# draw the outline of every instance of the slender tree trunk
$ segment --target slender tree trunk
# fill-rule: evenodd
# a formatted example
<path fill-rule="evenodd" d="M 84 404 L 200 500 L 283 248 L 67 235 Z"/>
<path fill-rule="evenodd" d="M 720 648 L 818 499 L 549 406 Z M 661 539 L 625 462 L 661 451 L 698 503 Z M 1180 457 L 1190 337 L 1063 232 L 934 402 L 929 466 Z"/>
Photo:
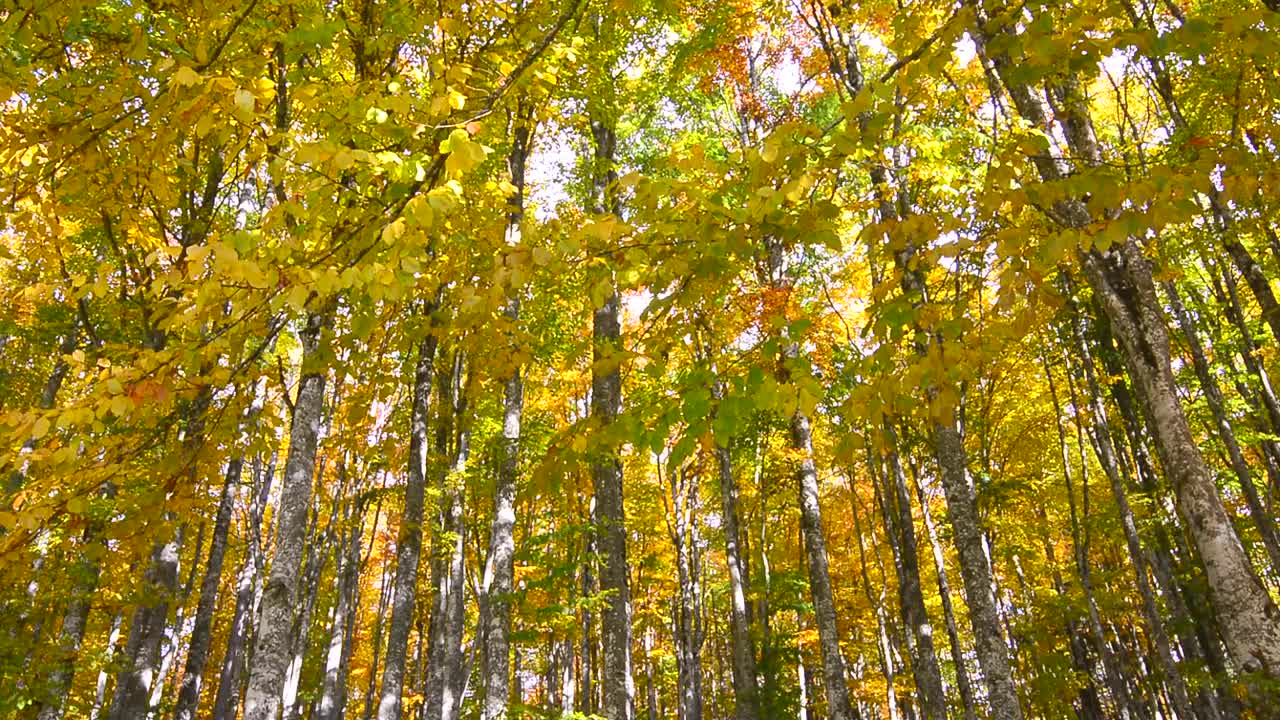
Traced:
<path fill-rule="evenodd" d="M 370 672 L 365 694 L 365 705 L 362 716 L 364 720 L 372 720 L 376 708 L 375 700 L 379 698 L 376 685 L 381 661 L 381 655 L 387 609 L 392 601 L 391 595 L 394 585 L 391 579 L 390 566 L 385 566 L 381 575 L 380 590 L 379 598 L 372 636 L 372 654 Z"/>
<path fill-rule="evenodd" d="M 1226 412 L 1225 402 L 1220 388 L 1211 370 L 1196 328 L 1172 282 L 1164 282 L 1164 288 L 1191 355 L 1197 376 L 1215 422 L 1217 431 L 1227 450 L 1230 464 L 1236 476 L 1250 512 L 1251 519 L 1255 525 L 1273 568 L 1280 572 L 1280 540 L 1277 536 L 1274 518 L 1264 507 L 1253 481 L 1252 474 Z"/>
<path fill-rule="evenodd" d="M 175 720 L 194 720 L 198 706 L 204 671 L 208 657 L 213 616 L 216 605 L 236 492 L 240 480 L 244 458 L 238 457 L 228 463 L 224 485 L 220 498 L 194 623 L 190 638 L 185 667 L 174 714 Z"/>
<path fill-rule="evenodd" d="M 441 549 L 434 567 L 436 600 L 431 619 L 426 704 L 426 720 L 454 720 L 456 707 L 461 701 L 462 685 L 465 681 L 461 644 L 465 620 L 465 548 L 464 497 L 459 482 L 469 454 L 469 432 L 466 428 L 465 394 L 462 385 L 464 358 L 462 352 L 454 352 L 450 372 L 439 377 L 442 417 L 437 432 L 437 446 L 452 450 L 451 462 L 442 466 L 438 478 L 442 501 L 440 541 L 434 544 Z"/>
<path fill-rule="evenodd" d="M 943 611 L 957 687 L 965 720 L 977 720 L 977 706 L 960 639 L 942 547 L 937 537 L 928 502 L 923 488 L 912 467 L 912 475 L 915 482 L 916 494 L 922 510 L 922 518 L 934 563 L 938 586 L 939 596 Z"/>
<path fill-rule="evenodd" d="M 399 720 L 409 637 L 413 622 L 417 591 L 417 581 L 421 552 L 425 495 L 428 423 L 434 361 L 438 340 L 435 334 L 429 334 L 420 342 L 413 382 L 413 397 L 410 424 L 409 464 L 405 489 L 404 507 L 396 548 L 396 569 L 385 662 L 383 670 L 381 692 L 377 714 L 378 720 Z M 433 304 L 427 304 L 427 315 L 434 310 Z"/>
<path fill-rule="evenodd" d="M 1042 358 L 1046 380 L 1048 384 L 1058 439 L 1063 478 L 1067 493 L 1074 562 L 1086 605 L 1086 620 L 1094 652 L 1101 661 L 1117 717 L 1128 718 L 1130 710 L 1128 690 L 1118 673 L 1101 625 L 1091 581 L 1091 571 L 1088 558 L 1087 528 L 1082 531 L 1075 498 L 1075 489 L 1072 476 L 1071 457 L 1065 428 L 1061 416 L 1061 407 L 1051 367 L 1046 358 Z M 1088 495 L 1086 451 L 1081 437 L 1081 466 L 1083 499 L 1087 522 Z M 1052 553 L 1052 547 L 1046 534 L 1045 542 L 1048 552 Z M 1065 595 L 1062 582 L 1058 580 L 1059 593 Z M 1072 640 L 1077 640 L 1073 627 Z M 1073 407 L 1075 407 L 1074 391 L 1072 393 Z M 1073 649 L 1073 657 L 1077 654 Z"/>
<path fill-rule="evenodd" d="M 98 586 L 100 571 L 99 564 L 84 553 L 75 570 L 73 598 L 65 610 L 60 630 L 58 644 L 62 657 L 54 666 L 48 676 L 45 695 L 38 712 L 38 720 L 61 720 L 66 711 L 65 700 L 74 675 L 75 665 L 85 634 L 92 597 Z M 102 528 L 96 523 L 86 529 L 81 542 L 82 553 L 92 544 L 98 541 Z"/>
<path fill-rule="evenodd" d="M 899 601 L 903 620 L 913 641 L 911 657 L 914 679 L 919 695 L 921 711 L 924 720 L 946 720 L 946 697 L 933 639 L 933 631 L 924 602 L 918 556 L 918 545 L 905 475 L 898 452 L 896 431 L 886 422 L 885 435 L 888 451 L 885 459 L 890 477 L 886 479 L 886 494 L 896 508 L 897 520 L 894 524 L 898 535 L 898 546 L 900 550 Z"/>
<path fill-rule="evenodd" d="M 260 463 L 255 461 L 254 485 L 250 491 L 250 503 L 248 537 L 249 545 L 237 577 L 237 595 L 213 709 L 213 720 L 234 720 L 240 704 L 241 676 L 245 663 L 245 647 L 252 621 L 255 592 L 259 569 L 262 564 L 263 540 L 260 528 L 275 472 L 276 461 L 274 455 L 263 473 Z"/>
<path fill-rule="evenodd" d="M 308 509 L 310 505 L 318 439 L 324 402 L 325 370 L 317 365 L 322 331 L 328 325 L 330 310 L 309 313 L 300 338 L 303 350 L 298 392 L 291 425 L 289 453 L 286 461 L 279 504 L 275 552 L 262 597 L 257 635 L 245 701 L 244 720 L 275 720 L 280 708 L 282 692 L 290 657 L 293 616 L 298 600 L 299 578 L 305 542 Z"/>
<path fill-rule="evenodd" d="M 1084 371 L 1089 408 L 1092 414 L 1093 427 L 1092 440 L 1100 463 L 1108 479 L 1121 521 L 1145 620 L 1157 651 L 1172 704 L 1180 716 L 1189 718 L 1194 716 L 1183 676 L 1177 664 L 1146 573 L 1145 553 L 1127 497 L 1124 478 L 1118 465 L 1100 389 L 1093 366 L 1093 361 L 1078 325 L 1073 321 L 1074 345 Z M 1078 423 L 1080 409 L 1077 405 L 1076 410 Z"/>
<path fill-rule="evenodd" d="M 358 590 L 364 507 L 362 499 L 348 503 L 347 531 L 337 571 L 338 581 L 338 598 L 333 613 L 326 656 L 325 672 L 316 720 L 339 720 L 344 712 L 346 701 L 346 664 L 351 652 L 351 642 L 350 631 L 353 627 L 356 594 Z"/>
<path fill-rule="evenodd" d="M 509 660 L 512 619 L 511 595 L 514 590 L 514 552 L 515 497 L 519 470 L 519 451 L 523 405 L 522 369 L 514 363 L 504 383 L 503 425 L 491 528 L 487 576 L 484 582 L 488 625 L 483 629 L 486 640 L 483 720 L 502 720 L 506 715 L 511 689 Z M 524 209 L 525 166 L 533 129 L 529 126 L 531 110 L 527 102 L 521 101 L 518 106 L 507 163 L 514 191 L 508 200 L 506 242 L 509 248 L 520 244 Z M 505 314 L 512 324 L 513 333 L 518 332 L 520 319 L 520 288 L 512 287 Z"/>
<path fill-rule="evenodd" d="M 597 537 L 601 556 L 600 589 L 607 594 L 602 615 L 603 665 L 601 669 L 602 696 L 601 713 L 607 720 L 631 720 L 634 716 L 634 684 L 631 655 L 631 606 L 623 492 L 623 471 L 617 448 L 612 443 L 602 442 L 592 463 L 593 491 L 596 505 Z M 621 336 L 620 297 L 616 289 L 611 288 L 602 305 L 594 310 L 591 415 L 594 426 L 604 435 L 613 424 L 621 410 L 621 379 L 619 353 L 623 350 Z M 593 114 L 590 120 L 594 148 L 591 210 L 599 214 L 609 212 L 616 216 L 621 214 L 613 188 L 617 178 L 615 168 L 616 131 L 612 124 Z"/>
<path fill-rule="evenodd" d="M 896 669 L 886 628 L 883 588 L 887 585 L 883 572 L 880 585 L 882 592 L 878 598 L 873 595 L 873 584 L 869 577 L 859 506 L 859 502 L 855 488 L 850 477 L 850 506 L 857 546 L 860 576 L 864 595 L 876 618 L 876 651 L 881 673 L 885 681 L 886 699 L 890 720 L 899 720 L 899 705 L 895 686 L 896 676 Z M 874 528 L 867 529 L 874 535 Z"/>
<path fill-rule="evenodd" d="M 676 642 L 680 716 L 682 720 L 701 720 L 703 712 L 702 661 L 703 631 L 700 601 L 701 585 L 698 553 L 699 535 L 697 527 L 699 503 L 697 485 L 684 467 L 670 471 L 671 506 L 668 513 L 670 534 L 676 551 L 677 593 L 673 608 L 674 634 Z"/>
<path fill-rule="evenodd" d="M 738 508 L 738 486 L 733 470 L 731 450 L 727 443 L 718 442 L 715 450 L 722 502 L 722 526 L 726 544 L 725 552 L 730 584 L 729 589 L 731 604 L 730 628 L 732 641 L 732 671 L 735 701 L 735 716 L 737 720 L 760 720 L 759 691 L 756 674 L 755 650 L 750 631 L 750 622 L 745 575 L 740 547 L 741 532 Z"/>
<path fill-rule="evenodd" d="M 797 411 L 791 417 L 790 428 L 791 447 L 800 453 L 801 459 L 797 470 L 800 492 L 801 526 L 806 554 L 810 590 L 819 637 L 823 666 L 823 673 L 830 720 L 850 720 L 855 717 L 849 696 L 844 661 L 840 648 L 837 618 L 830 578 L 828 559 L 819 498 L 819 486 L 813 451 L 809 418 L 803 412 Z"/>
<path fill-rule="evenodd" d="M 96 683 L 94 701 L 88 716 L 90 720 L 97 720 L 105 706 L 106 698 L 106 690 L 110 677 L 106 666 L 99 671 Z M 106 645 L 109 655 L 110 661 L 114 661 L 123 622 L 123 612 L 116 612 L 112 621 Z M 56 718 L 46 719 L 42 714 L 39 720 L 59 720 Z"/>
<path fill-rule="evenodd" d="M 999 617 L 997 613 L 992 570 L 984 545 L 973 487 L 968 476 L 965 452 L 958 432 L 953 424 L 935 423 L 932 431 L 934 448 L 938 459 L 948 512 L 960 561 L 961 576 L 964 583 L 977 656 L 987 688 L 993 716 L 997 720 L 1020 720 L 1022 714 L 1009 663 L 1008 648 L 1001 633 Z"/>

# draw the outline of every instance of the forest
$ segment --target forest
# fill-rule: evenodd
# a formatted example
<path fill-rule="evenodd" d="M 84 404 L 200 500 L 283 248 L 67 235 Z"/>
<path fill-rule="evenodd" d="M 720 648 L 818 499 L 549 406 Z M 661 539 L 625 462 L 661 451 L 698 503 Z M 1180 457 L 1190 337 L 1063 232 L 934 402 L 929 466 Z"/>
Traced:
<path fill-rule="evenodd" d="M 1280 55 L 1280 0 L 3 0 L 0 16 L 0 720 L 775 720 L 1241 720 L 1280 718 L 1280 389 Z"/>

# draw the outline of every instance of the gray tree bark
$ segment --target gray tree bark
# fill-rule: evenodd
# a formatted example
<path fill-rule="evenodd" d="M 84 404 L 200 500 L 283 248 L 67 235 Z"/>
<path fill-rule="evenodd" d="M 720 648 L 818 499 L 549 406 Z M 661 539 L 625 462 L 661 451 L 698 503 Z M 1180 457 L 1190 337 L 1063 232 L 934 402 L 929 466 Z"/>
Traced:
<path fill-rule="evenodd" d="M 435 334 L 429 334 L 419 344 L 413 383 L 408 469 L 404 494 L 404 507 L 396 547 L 396 563 L 388 637 L 377 716 L 378 720 L 398 720 L 400 716 L 409 636 L 413 626 L 417 592 L 417 580 L 421 554 L 425 496 L 428 428 L 434 361 L 438 340 Z M 427 304 L 427 314 L 435 308 Z"/>
<path fill-rule="evenodd" d="M 727 442 L 717 442 L 715 451 L 722 501 L 722 522 L 726 546 L 725 551 L 730 583 L 731 613 L 730 621 L 732 661 L 731 665 L 735 704 L 735 716 L 737 720 L 757 720 L 761 717 L 754 645 L 750 632 L 750 618 L 747 600 L 747 586 L 740 547 L 742 534 L 738 509 L 738 486 L 733 470 L 731 450 Z"/>
<path fill-rule="evenodd" d="M 681 720 L 701 720 L 703 712 L 702 651 L 705 636 L 702 619 L 698 521 L 699 497 L 695 479 L 690 476 L 686 468 L 680 467 L 669 471 L 670 503 L 667 514 L 668 531 L 676 552 L 677 589 L 673 604 L 673 625 L 676 644 L 679 716 Z"/>
<path fill-rule="evenodd" d="M 348 504 L 347 532 L 337 570 L 338 582 L 338 598 L 332 614 L 329 639 L 326 654 L 325 671 L 321 694 L 317 709 L 317 720 L 339 720 L 344 714 L 346 699 L 347 664 L 351 651 L 351 631 L 354 626 L 355 605 L 359 581 L 361 546 L 364 518 L 364 502 L 356 499 Z"/>
<path fill-rule="evenodd" d="M 151 564 L 146 573 L 146 582 L 153 597 L 136 608 L 131 617 L 129 637 L 124 655 L 124 666 L 117 676 L 116 685 L 108 715 L 108 720 L 128 720 L 145 717 L 149 713 L 152 685 L 159 677 L 161 644 L 168 618 L 169 602 L 176 592 L 178 584 L 181 527 L 168 541 L 156 544 L 152 554 Z"/>
<path fill-rule="evenodd" d="M 601 556 L 600 589 L 607 594 L 601 619 L 603 648 L 601 675 L 601 714 L 608 720 L 631 720 L 634 716 L 634 683 L 631 654 L 631 613 L 622 467 L 616 446 L 597 448 L 592 465 L 593 490 L 596 506 L 596 534 Z M 620 296 L 614 288 L 593 313 L 593 348 L 591 418 L 596 429 L 603 434 L 612 426 L 621 410 L 621 377 L 617 355 L 621 350 Z M 594 146 L 591 211 L 620 215 L 617 198 L 612 189 L 617 177 L 615 168 L 616 133 L 612 123 L 594 115 L 589 119 Z"/>
<path fill-rule="evenodd" d="M 1073 321 L 1073 336 L 1085 377 L 1088 405 L 1092 415 L 1092 443 L 1104 472 L 1107 475 L 1113 499 L 1117 506 L 1142 606 L 1143 615 L 1153 639 L 1174 710 L 1181 716 L 1190 718 L 1196 715 L 1192 709 L 1185 681 L 1172 652 L 1172 647 L 1157 605 L 1146 571 L 1146 555 L 1128 499 L 1124 479 L 1118 464 L 1108 422 L 1108 417 L 1094 369 L 1092 358 L 1078 325 Z M 1076 407 L 1077 422 L 1083 422 L 1078 416 L 1081 410 Z"/>
<path fill-rule="evenodd" d="M 828 713 L 830 720 L 852 720 L 855 716 L 849 697 L 844 658 L 840 648 L 837 618 L 830 578 L 828 557 L 819 498 L 819 485 L 813 454 L 809 417 L 797 410 L 792 416 L 790 422 L 791 447 L 802 455 L 797 471 L 800 492 L 801 526 L 806 555 L 810 593 L 813 604 L 822 657 L 824 686 L 827 694 Z"/>
<path fill-rule="evenodd" d="M 300 339 L 303 351 L 298 393 L 291 425 L 289 452 L 285 465 L 279 505 L 275 552 L 262 597 L 256 641 L 245 700 L 244 720 L 275 720 L 280 709 L 281 697 L 290 656 L 293 615 L 297 602 L 308 510 L 311 502 L 313 478 L 326 381 L 326 369 L 317 366 L 322 331 L 328 326 L 330 310 L 308 312 Z"/>
<path fill-rule="evenodd" d="M 1197 328 L 1182 302 L 1181 297 L 1173 283 L 1165 281 L 1164 289 L 1191 356 L 1196 374 L 1215 423 L 1217 432 L 1227 451 L 1230 464 L 1236 476 L 1250 512 L 1250 518 L 1258 530 L 1259 536 L 1273 567 L 1280 570 L 1280 539 L 1277 535 L 1274 517 L 1264 507 L 1253 480 L 1253 476 L 1226 411 L 1225 400 L 1209 365 Z"/>
<path fill-rule="evenodd" d="M 243 457 L 238 457 L 229 461 L 215 519 L 211 543 L 193 627 L 190 637 L 185 667 L 174 713 L 175 720 L 194 720 L 199 701 L 200 692 L 211 639 L 211 628 L 222 571 L 236 490 L 239 484 L 243 465 Z"/>
<path fill-rule="evenodd" d="M 262 564 L 262 538 L 260 529 L 277 463 L 273 455 L 264 473 L 259 462 L 255 460 L 254 484 L 250 491 L 250 503 L 248 537 L 248 548 L 237 577 L 236 603 L 233 614 L 213 709 L 213 720 L 234 720 L 240 704 L 242 670 L 245 664 L 245 647 L 252 619 L 259 568 Z"/>
<path fill-rule="evenodd" d="M 65 610 L 59 634 L 59 648 L 62 658 L 51 670 L 47 681 L 45 695 L 38 711 L 38 720 L 61 720 L 65 713 L 65 699 L 74 675 L 75 665 L 85 634 L 90 607 L 90 599 L 97 588 L 100 576 L 100 566 L 86 555 L 77 563 L 73 597 Z M 81 543 L 82 548 L 96 541 L 101 531 L 100 525 L 95 523 L 86 530 Z"/>
<path fill-rule="evenodd" d="M 469 452 L 469 433 L 466 427 L 465 395 L 462 386 L 464 359 L 462 352 L 454 352 L 449 373 L 440 375 L 438 383 L 441 411 L 436 434 L 438 447 L 452 462 L 442 463 L 437 481 L 442 500 L 438 538 L 433 545 L 433 580 L 435 599 L 429 627 L 428 673 L 425 715 L 427 720 L 455 720 L 465 680 L 461 643 L 465 624 L 465 539 L 464 508 L 460 474 L 465 468 Z"/>
<path fill-rule="evenodd" d="M 487 576 L 484 581 L 486 601 L 484 704 L 483 720 L 502 720 L 506 715 L 511 692 L 510 669 L 510 637 L 512 622 L 511 595 L 514 590 L 514 552 L 515 496 L 519 470 L 519 451 L 523 405 L 522 368 L 514 365 L 504 383 L 503 423 L 490 536 Z M 515 191 L 508 200 L 506 239 L 508 247 L 520 244 L 524 209 L 525 166 L 533 129 L 529 125 L 530 110 L 524 101 L 518 104 L 512 132 L 512 144 L 507 161 L 510 178 Z M 519 288 L 512 287 L 506 310 L 513 334 L 519 331 L 520 309 Z"/>
<path fill-rule="evenodd" d="M 933 639 L 933 631 L 923 598 L 918 555 L 918 544 L 906 479 L 898 452 L 896 431 L 886 422 L 885 436 L 888 447 L 886 459 L 890 477 L 886 482 L 891 507 L 896 509 L 897 521 L 894 526 L 898 536 L 898 546 L 900 550 L 899 602 L 903 620 L 914 641 L 912 645 L 912 669 L 919 696 L 922 717 L 926 720 L 946 720 L 946 698 Z"/>

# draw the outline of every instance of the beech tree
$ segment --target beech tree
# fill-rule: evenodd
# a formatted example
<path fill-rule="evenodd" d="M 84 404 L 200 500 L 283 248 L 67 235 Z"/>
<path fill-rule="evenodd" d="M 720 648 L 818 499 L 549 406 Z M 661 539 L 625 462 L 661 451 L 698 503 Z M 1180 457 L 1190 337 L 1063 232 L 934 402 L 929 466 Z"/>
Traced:
<path fill-rule="evenodd" d="M 229 5 L 16 0 L 0 12 L 0 287 L 7 309 L 0 319 L 0 717 L 304 720 L 586 718 L 625 720 L 1156 718 L 1219 720 L 1272 717 L 1280 694 L 1280 402 L 1276 398 L 1280 229 L 1277 223 L 1280 7 L 1248 0 L 1073 2 L 556 1 L 236 0 Z"/>

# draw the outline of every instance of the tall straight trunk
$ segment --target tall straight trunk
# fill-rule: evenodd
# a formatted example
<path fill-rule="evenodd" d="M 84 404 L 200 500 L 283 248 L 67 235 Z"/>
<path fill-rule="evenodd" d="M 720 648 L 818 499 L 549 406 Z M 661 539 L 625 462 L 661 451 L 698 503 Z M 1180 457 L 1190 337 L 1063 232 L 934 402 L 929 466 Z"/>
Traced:
<path fill-rule="evenodd" d="M 510 666 L 512 612 L 511 595 L 514 590 L 514 552 L 515 497 L 519 468 L 519 450 L 523 404 L 522 368 L 514 365 L 504 383 L 503 419 L 499 464 L 495 486 L 493 515 L 490 532 L 488 575 L 485 579 L 486 625 L 483 631 L 485 639 L 484 720 L 500 720 L 506 716 L 511 691 Z M 518 105 L 507 164 L 514 191 L 508 199 L 506 242 L 509 248 L 519 245 L 522 237 L 521 227 L 524 217 L 525 166 L 533 129 L 530 125 L 531 106 L 523 99 Z M 520 319 L 520 288 L 512 288 L 506 311 L 513 333 L 518 331 Z"/>
<path fill-rule="evenodd" d="M 1105 407 L 1089 350 L 1078 325 L 1073 318 L 1072 331 L 1074 345 L 1084 372 L 1088 405 L 1093 421 L 1092 443 L 1110 486 L 1113 500 L 1119 513 L 1129 555 L 1141 601 L 1143 614 L 1157 652 L 1173 707 L 1181 717 L 1194 717 L 1185 681 L 1173 655 L 1171 644 L 1157 606 L 1146 571 L 1146 555 L 1126 493 L 1125 481 L 1116 458 Z M 1075 409 L 1078 423 L 1081 409 L 1077 404 Z"/>
<path fill-rule="evenodd" d="M 331 310 L 309 312 L 300 339 L 303 352 L 298 392 L 291 424 L 289 448 L 277 512 L 276 548 L 262 596 L 256 640 L 245 700 L 244 720 L 274 720 L 279 711 L 292 642 L 293 614 L 299 600 L 298 594 L 308 512 L 311 501 L 318 438 L 322 416 L 326 378 L 325 368 L 318 367 L 321 333 L 328 324 Z"/>
<path fill-rule="evenodd" d="M 229 461 L 218 507 L 195 618 L 190 638 L 186 661 L 174 715 L 175 720 L 194 720 L 199 701 L 200 692 L 211 639 L 212 620 L 216 604 L 236 491 L 239 484 L 243 466 L 243 457 L 238 457 Z"/>
<path fill-rule="evenodd" d="M 608 720 L 631 720 L 634 716 L 634 684 L 631 654 L 631 606 L 623 492 L 623 471 L 617 446 L 602 443 L 592 462 L 593 493 L 596 507 L 596 533 L 601 557 L 600 584 L 602 592 L 607 593 L 601 617 L 603 652 L 601 675 L 601 714 Z M 593 312 L 591 417 L 594 427 L 603 435 L 615 422 L 622 405 L 619 355 L 622 350 L 619 292 L 614 287 Z M 620 208 L 614 186 L 616 182 L 616 131 L 612 123 L 593 113 L 590 119 L 594 153 L 593 157 L 591 210 L 598 214 L 620 215 Z"/>
<path fill-rule="evenodd" d="M 106 690 L 110 675 L 104 666 L 99 672 L 96 680 L 94 702 L 88 715 L 89 720 L 97 720 L 105 706 L 106 696 Z M 106 645 L 111 662 L 115 659 L 115 651 L 121 632 L 124 617 L 122 612 L 116 612 L 113 617 Z M 40 720 L 47 720 L 42 715 Z"/>
<path fill-rule="evenodd" d="M 338 598 L 332 614 L 329 638 L 326 654 L 324 679 L 316 716 L 318 720 L 339 720 L 344 713 L 346 701 L 346 663 L 352 650 L 350 632 L 354 625 L 355 601 L 358 590 L 364 506 L 360 499 L 348 504 L 347 533 L 342 547 L 341 558 L 337 567 L 338 587 Z"/>
<path fill-rule="evenodd" d="M 900 560 L 897 566 L 899 577 L 899 603 L 903 621 L 911 638 L 911 659 L 914 679 L 918 692 L 922 717 L 926 720 L 946 720 L 946 698 L 933 640 L 933 631 L 923 598 L 918 555 L 918 546 L 910 498 L 898 448 L 896 430 L 886 422 L 885 435 L 887 446 L 886 461 L 889 477 L 885 480 L 888 503 L 896 512 L 897 519 L 895 523 Z"/>
<path fill-rule="evenodd" d="M 819 497 L 819 487 L 816 467 L 813 456 L 810 422 L 806 414 L 798 410 L 792 416 L 790 422 L 791 447 L 800 454 L 800 462 L 796 470 L 800 494 L 801 526 L 808 572 L 809 586 L 819 638 L 823 668 L 823 674 L 830 720 L 852 720 L 855 716 L 850 700 L 846 676 L 845 664 L 840 648 L 838 627 Z"/>
<path fill-rule="evenodd" d="M 291 634 L 291 659 L 287 670 L 282 698 L 282 720 L 298 720 L 302 709 L 298 702 L 304 664 L 310 645 L 310 634 L 314 626 L 313 618 L 319 595 L 319 585 L 329 558 L 333 551 L 336 508 L 329 516 L 322 529 L 320 525 L 319 508 L 314 511 L 306 536 L 310 539 L 310 545 L 304 560 L 300 589 L 301 607 L 297 610 Z M 335 497 L 342 497 L 346 488 L 339 487 Z M 323 476 L 324 471 L 322 466 L 317 474 Z"/>
<path fill-rule="evenodd" d="M 1164 288 L 1191 355 L 1195 371 L 1216 426 L 1217 433 L 1225 445 L 1230 463 L 1238 481 L 1262 543 L 1274 568 L 1280 572 L 1280 539 L 1277 535 L 1274 517 L 1264 507 L 1254 483 L 1251 471 L 1227 414 L 1224 397 L 1210 367 L 1196 327 L 1182 302 L 1180 295 L 1172 282 L 1164 282 Z"/>
<path fill-rule="evenodd" d="M 429 627 L 429 672 L 426 696 L 426 720 L 454 720 L 465 680 L 461 645 L 465 619 L 465 546 L 464 499 L 458 476 L 465 468 L 469 452 L 469 433 L 466 428 L 464 391 L 461 386 L 464 362 L 463 352 L 454 352 L 450 372 L 439 377 L 442 416 L 437 429 L 437 446 L 451 451 L 450 462 L 441 466 L 437 481 L 442 500 L 439 539 L 433 546 L 433 574 L 435 601 Z"/>
<path fill-rule="evenodd" d="M 951 597 L 951 590 L 942 547 L 938 539 L 926 495 L 913 466 L 911 472 L 922 513 L 922 520 L 930 547 L 936 574 L 940 601 L 942 606 L 954 671 L 956 676 L 956 683 L 965 720 L 977 720 L 977 706 L 960 639 L 956 617 Z"/>
<path fill-rule="evenodd" d="M 731 614 L 730 618 L 732 669 L 736 720 L 760 720 L 759 689 L 757 684 L 755 651 L 750 632 L 750 617 L 747 599 L 747 585 L 740 546 L 742 536 L 738 508 L 738 486 L 733 470 L 731 450 L 727 443 L 718 441 L 715 450 L 722 502 L 722 528 L 726 542 L 725 552 L 730 584 Z"/>
<path fill-rule="evenodd" d="M 1117 671 L 1102 628 L 1092 587 L 1090 566 L 1088 556 L 1088 528 L 1082 529 L 1075 498 L 1075 488 L 1072 475 L 1071 456 L 1065 428 L 1062 421 L 1060 403 L 1051 367 L 1046 357 L 1042 357 L 1045 375 L 1048 385 L 1057 434 L 1063 478 L 1067 494 L 1074 563 L 1087 609 L 1087 624 L 1095 655 L 1100 658 L 1111 694 L 1116 715 L 1123 718 L 1129 718 L 1130 708 L 1128 689 Z M 1086 449 L 1083 443 L 1083 438 L 1079 438 L 1081 455 L 1082 495 L 1086 524 L 1089 504 Z M 1048 552 L 1052 552 L 1052 546 L 1046 535 L 1045 544 Z M 1062 582 L 1058 580 L 1059 593 L 1065 595 Z M 1075 395 L 1071 392 L 1072 407 L 1077 407 Z M 1072 641 L 1076 642 L 1079 638 L 1072 627 Z M 1078 654 L 1073 645 L 1073 659 Z"/>
<path fill-rule="evenodd" d="M 393 587 L 391 580 L 390 566 L 384 566 L 380 580 L 380 590 L 372 637 L 372 656 L 369 676 L 365 694 L 365 704 L 362 716 L 363 720 L 372 720 L 376 709 L 378 670 L 381 664 L 381 652 L 384 645 L 382 641 L 384 634 L 387 609 L 392 601 L 391 594 Z"/>
<path fill-rule="evenodd" d="M 976 652 L 987 689 L 993 717 L 999 720 L 1020 720 L 1022 714 L 1009 663 L 1008 647 L 1002 635 L 996 607 L 994 579 L 990 562 L 984 546 L 983 535 L 973 488 L 968 474 L 966 455 L 959 433 L 954 424 L 935 422 L 932 429 L 932 436 L 947 504 L 947 509 L 960 562 L 960 570 L 965 589 Z"/>
<path fill-rule="evenodd" d="M 438 340 L 437 335 L 429 334 L 420 342 L 413 381 L 408 467 L 404 496 L 404 507 L 396 547 L 396 563 L 388 637 L 377 716 L 378 720 L 398 720 L 400 716 L 409 637 L 413 625 L 417 591 L 417 581 L 421 552 L 425 497 L 428 426 L 434 362 Z M 435 308 L 427 304 L 427 314 Z"/>
<path fill-rule="evenodd" d="M 118 675 L 110 709 L 107 716 L 109 720 L 129 720 L 146 717 L 149 712 L 152 684 L 159 679 L 161 644 L 168 618 L 169 602 L 177 589 L 178 583 L 181 534 L 180 529 L 166 541 L 155 545 L 150 566 L 146 573 L 146 581 L 157 598 L 136 608 L 131 618 L 129 638 L 124 657 L 125 666 Z"/>
<path fill-rule="evenodd" d="M 1180 514 L 1197 547 L 1209 581 L 1211 601 L 1231 657 L 1242 672 L 1280 680 L 1280 611 L 1258 578 L 1224 508 L 1211 473 L 1192 434 L 1177 393 L 1171 367 L 1168 332 L 1155 288 L 1151 265 L 1136 237 L 1127 237 L 1104 252 L 1096 247 L 1080 248 L 1078 260 L 1121 345 L 1128 373 L 1135 385 L 1164 470 L 1174 489 Z M 1054 88 L 1055 110 L 1072 156 L 1087 166 L 1099 166 L 1104 160 L 1093 132 L 1087 101 L 1075 78 L 1068 76 Z M 1020 115 L 1035 128 L 1052 130 L 1044 107 L 1036 92 L 1008 71 L 1012 60 L 1002 53 L 991 58 Z M 1069 198 L 1055 202 L 1055 213 L 1069 228 L 1084 229 L 1095 221 L 1089 209 L 1079 199 Z M 1066 176 L 1056 159 L 1046 156 L 1034 160 L 1044 182 L 1056 182 Z M 985 51 L 988 30 L 980 12 L 975 30 L 979 49 Z"/>
<path fill-rule="evenodd" d="M 670 471 L 670 486 L 671 506 L 668 512 L 668 527 L 676 552 L 677 588 L 673 611 L 673 621 L 677 655 L 679 702 L 679 716 L 681 720 L 701 720 L 703 712 L 702 655 L 704 632 L 702 621 L 698 520 L 699 508 L 699 495 L 696 482 L 684 467 Z"/>
<path fill-rule="evenodd" d="M 260 528 L 275 472 L 276 460 L 274 455 L 263 472 L 259 461 L 255 460 L 254 484 L 250 491 L 250 504 L 248 528 L 248 547 L 237 577 L 237 595 L 212 714 L 213 720 L 234 720 L 239 709 L 242 671 L 246 662 L 245 649 L 252 621 L 255 592 L 259 569 L 262 565 L 263 540 Z"/>
<path fill-rule="evenodd" d="M 895 684 L 896 678 L 896 668 L 886 627 L 887 623 L 884 608 L 884 589 L 888 582 L 882 570 L 879 586 L 882 590 L 878 598 L 873 595 L 873 585 L 868 572 L 863 530 L 859 510 L 859 502 L 851 475 L 849 479 L 850 506 L 857 546 L 860 576 L 864 595 L 876 618 L 876 647 L 881 673 L 885 681 L 886 699 L 890 720 L 899 720 L 899 706 Z M 874 528 L 867 529 L 874 535 Z"/>

